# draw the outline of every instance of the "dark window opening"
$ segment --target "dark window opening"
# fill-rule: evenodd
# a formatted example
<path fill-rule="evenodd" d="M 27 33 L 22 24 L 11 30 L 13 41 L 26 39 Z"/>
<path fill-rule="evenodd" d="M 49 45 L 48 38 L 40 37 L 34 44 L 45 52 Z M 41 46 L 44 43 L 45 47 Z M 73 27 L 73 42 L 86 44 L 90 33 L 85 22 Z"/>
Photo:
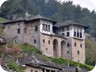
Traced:
<path fill-rule="evenodd" d="M 28 32 L 27 31 L 26 32 L 27 28 L 24 28 L 24 33 Z"/>
<path fill-rule="evenodd" d="M 36 39 L 34 39 L 34 45 L 36 43 Z"/>
<path fill-rule="evenodd" d="M 50 70 L 46 70 L 46 72 L 50 72 Z"/>
<path fill-rule="evenodd" d="M 48 50 L 48 48 L 45 49 Z"/>
<path fill-rule="evenodd" d="M 45 25 L 43 23 L 43 30 L 45 30 Z"/>
<path fill-rule="evenodd" d="M 45 39 L 43 39 L 43 43 L 45 43 Z"/>
<path fill-rule="evenodd" d="M 69 54 L 69 51 L 67 51 L 67 54 Z"/>
<path fill-rule="evenodd" d="M 65 33 L 62 33 L 63 36 L 65 36 Z"/>
<path fill-rule="evenodd" d="M 79 32 L 77 32 L 77 37 L 79 37 Z"/>
<path fill-rule="evenodd" d="M 76 32 L 74 30 L 74 36 L 76 36 Z"/>
<path fill-rule="evenodd" d="M 17 33 L 20 34 L 20 29 L 17 29 Z"/>
<path fill-rule="evenodd" d="M 75 48 L 76 47 L 76 43 L 74 43 Z"/>
<path fill-rule="evenodd" d="M 35 26 L 35 31 L 38 31 L 38 26 Z"/>
<path fill-rule="evenodd" d="M 71 44 L 67 43 L 67 47 L 70 47 L 70 45 Z"/>
<path fill-rule="evenodd" d="M 42 69 L 42 72 L 44 72 L 44 69 Z"/>
<path fill-rule="evenodd" d="M 48 44 L 50 44 L 50 41 L 48 41 Z"/>
<path fill-rule="evenodd" d="M 30 71 L 33 72 L 33 70 Z"/>
<path fill-rule="evenodd" d="M 47 31 L 47 25 L 45 25 L 45 31 Z"/>
<path fill-rule="evenodd" d="M 80 53 L 78 50 L 77 52 L 78 56 Z"/>
<path fill-rule="evenodd" d="M 52 70 L 51 72 L 56 72 Z"/>
<path fill-rule="evenodd" d="M 67 37 L 71 36 L 70 35 L 68 31 L 67 33 Z"/>
<path fill-rule="evenodd" d="M 82 48 L 82 44 L 80 44 L 81 49 Z"/>
<path fill-rule="evenodd" d="M 80 38 L 82 38 L 82 33 L 80 33 Z"/>

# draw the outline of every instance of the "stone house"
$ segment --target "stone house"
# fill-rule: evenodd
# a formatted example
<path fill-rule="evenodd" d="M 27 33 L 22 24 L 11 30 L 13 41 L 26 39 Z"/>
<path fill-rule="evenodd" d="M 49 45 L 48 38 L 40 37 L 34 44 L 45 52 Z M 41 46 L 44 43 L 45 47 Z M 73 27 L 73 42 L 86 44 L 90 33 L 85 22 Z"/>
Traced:
<path fill-rule="evenodd" d="M 37 49 L 42 51 L 44 55 L 51 57 L 61 57 L 76 61 L 82 63 L 86 62 L 85 61 L 85 30 L 87 27 L 78 23 L 68 20 L 63 22 L 57 22 L 51 19 L 38 15 L 36 16 L 31 18 L 27 18 L 23 19 L 21 18 L 16 20 L 10 21 L 3 23 L 4 27 L 5 27 L 4 31 L 7 36 L 10 40 L 10 38 L 16 43 L 27 43 L 35 46 Z"/>
<path fill-rule="evenodd" d="M 48 61 L 35 59 L 36 60 L 32 60 L 31 63 L 27 63 L 26 66 L 25 72 L 60 72 L 62 69 L 60 66 L 52 62 Z"/>

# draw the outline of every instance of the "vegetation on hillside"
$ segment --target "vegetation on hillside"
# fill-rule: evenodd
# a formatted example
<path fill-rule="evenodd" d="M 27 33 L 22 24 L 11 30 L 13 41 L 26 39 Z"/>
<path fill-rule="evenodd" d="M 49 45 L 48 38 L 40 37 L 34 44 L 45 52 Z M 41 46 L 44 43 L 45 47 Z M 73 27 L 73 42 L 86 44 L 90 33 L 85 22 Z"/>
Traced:
<path fill-rule="evenodd" d="M 69 60 L 61 58 L 56 58 L 48 57 L 44 55 L 42 55 L 42 52 L 38 50 L 33 46 L 28 44 L 14 44 L 8 45 L 8 43 L 6 47 L 6 45 L 0 48 L 4 49 L 2 51 L 4 57 L 9 56 L 9 54 L 12 58 L 7 64 L 10 69 L 20 72 L 23 72 L 24 69 L 17 64 L 16 63 L 13 58 L 15 57 L 18 58 L 22 57 L 22 53 L 25 54 L 31 54 L 29 55 L 34 54 L 35 54 L 39 56 L 41 58 L 45 60 L 54 62 L 58 64 L 68 66 L 69 63 L 69 66 L 74 66 L 74 67 L 78 66 L 78 67 L 87 69 L 88 70 L 92 70 L 93 68 L 94 67 L 86 64 L 83 64 Z"/>
<path fill-rule="evenodd" d="M 86 39 L 86 44 L 85 42 L 86 48 L 86 63 L 92 65 L 94 65 L 96 62 L 96 43 L 95 39 L 94 39 L 90 36 L 89 35 Z"/>
<path fill-rule="evenodd" d="M 14 60 L 12 60 L 8 63 L 8 67 L 13 70 L 19 72 L 24 72 L 24 69 L 17 64 L 16 64 Z"/>
<path fill-rule="evenodd" d="M 28 55 L 35 54 L 42 55 L 42 52 L 38 50 L 33 46 L 25 43 L 26 44 L 14 44 L 10 43 L 12 44 L 7 44 L 3 46 L 0 46 L 0 55 L 3 55 L 3 58 L 7 58 L 6 57 L 8 58 L 10 55 L 11 59 L 6 62 L 6 63 L 9 68 L 10 69 L 14 71 L 20 72 L 24 72 L 24 68 L 18 65 L 20 64 L 16 63 L 16 60 L 15 62 L 14 58 L 18 58 L 17 59 L 21 57 L 22 57 L 27 54 Z"/>
<path fill-rule="evenodd" d="M 2 23 L 6 21 L 8 20 L 1 17 L 0 18 L 0 23 Z"/>
<path fill-rule="evenodd" d="M 51 58 L 52 61 L 61 65 L 68 65 L 69 63 L 69 66 L 73 66 L 77 67 L 77 66 L 81 68 L 84 68 L 88 70 L 92 70 L 93 68 L 94 67 L 86 64 L 83 64 L 69 60 L 61 58 Z"/>

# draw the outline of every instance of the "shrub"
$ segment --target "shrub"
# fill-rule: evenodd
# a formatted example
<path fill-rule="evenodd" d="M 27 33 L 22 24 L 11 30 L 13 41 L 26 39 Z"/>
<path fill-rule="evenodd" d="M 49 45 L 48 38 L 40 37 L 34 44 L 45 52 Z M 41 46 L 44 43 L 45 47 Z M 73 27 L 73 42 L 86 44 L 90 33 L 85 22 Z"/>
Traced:
<path fill-rule="evenodd" d="M 84 68 L 88 70 L 92 70 L 93 68 L 94 67 L 86 64 L 83 64 L 69 60 L 61 58 L 51 58 L 51 62 L 52 61 L 59 64 L 64 65 L 68 65 L 69 62 L 70 66 L 78 66 L 82 68 Z"/>
<path fill-rule="evenodd" d="M 20 47 L 24 52 L 33 53 L 42 54 L 42 52 L 38 50 L 33 46 L 26 43 L 22 44 L 21 43 Z"/>
<path fill-rule="evenodd" d="M 11 60 L 8 64 L 8 66 L 9 68 L 18 72 L 24 72 L 23 68 L 22 68 L 16 64 L 14 60 Z"/>

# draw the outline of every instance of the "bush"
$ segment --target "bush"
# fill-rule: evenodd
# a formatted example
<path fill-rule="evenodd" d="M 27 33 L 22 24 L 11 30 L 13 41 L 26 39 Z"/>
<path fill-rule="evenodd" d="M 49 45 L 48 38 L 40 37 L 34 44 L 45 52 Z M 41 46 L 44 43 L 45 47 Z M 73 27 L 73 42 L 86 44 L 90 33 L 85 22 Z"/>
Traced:
<path fill-rule="evenodd" d="M 20 47 L 24 52 L 33 53 L 42 54 L 42 52 L 38 50 L 33 46 L 26 43 L 25 44 L 21 44 Z"/>
<path fill-rule="evenodd" d="M 78 66 L 82 68 L 84 68 L 88 70 L 92 70 L 93 68 L 94 67 L 86 64 L 83 64 L 69 60 L 61 58 L 51 58 L 51 62 L 52 61 L 59 64 L 64 65 L 68 65 L 69 62 L 70 66 L 76 66 L 74 67 Z"/>
<path fill-rule="evenodd" d="M 17 65 L 14 60 L 11 60 L 8 64 L 8 66 L 9 68 L 18 72 L 24 72 L 24 69 Z"/>

